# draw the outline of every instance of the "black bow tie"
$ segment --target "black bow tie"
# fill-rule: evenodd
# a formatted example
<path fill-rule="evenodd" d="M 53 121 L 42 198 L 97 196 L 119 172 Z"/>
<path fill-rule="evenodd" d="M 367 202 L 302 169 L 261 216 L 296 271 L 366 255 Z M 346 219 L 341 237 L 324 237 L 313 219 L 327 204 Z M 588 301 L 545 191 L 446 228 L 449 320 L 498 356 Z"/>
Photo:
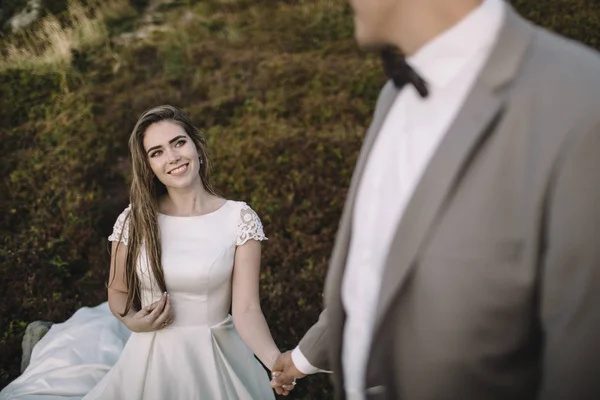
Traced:
<path fill-rule="evenodd" d="M 399 90 L 408 83 L 412 84 L 419 93 L 421 97 L 425 98 L 429 95 L 427 84 L 406 62 L 405 58 L 397 48 L 392 46 L 387 46 L 381 50 L 381 56 L 385 72 L 389 78 L 393 80 L 395 87 Z"/>

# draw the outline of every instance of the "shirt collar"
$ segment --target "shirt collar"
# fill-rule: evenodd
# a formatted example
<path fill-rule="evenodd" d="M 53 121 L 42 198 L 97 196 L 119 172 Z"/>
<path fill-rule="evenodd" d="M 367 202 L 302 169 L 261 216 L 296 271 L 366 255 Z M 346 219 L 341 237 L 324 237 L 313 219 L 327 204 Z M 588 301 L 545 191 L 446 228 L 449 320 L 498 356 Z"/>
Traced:
<path fill-rule="evenodd" d="M 503 0 L 484 0 L 482 4 L 471 12 L 464 18 L 452 27 L 436 37 L 421 48 L 414 54 L 407 58 L 407 62 L 431 85 L 443 87 L 448 84 L 475 55 L 481 51 L 490 51 L 504 20 L 506 6 Z"/>

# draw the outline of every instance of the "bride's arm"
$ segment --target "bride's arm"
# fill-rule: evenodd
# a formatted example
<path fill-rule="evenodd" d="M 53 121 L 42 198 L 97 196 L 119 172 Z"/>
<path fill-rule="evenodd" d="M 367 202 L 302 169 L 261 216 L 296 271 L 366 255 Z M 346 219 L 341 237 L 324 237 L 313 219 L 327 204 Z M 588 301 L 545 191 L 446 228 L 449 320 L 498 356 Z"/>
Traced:
<path fill-rule="evenodd" d="M 124 317 L 121 316 L 126 307 L 128 292 L 125 277 L 125 262 L 127 251 L 127 247 L 124 243 L 116 242 L 116 241 L 112 243 L 110 269 L 108 285 L 108 301 L 111 312 L 120 320 L 127 325 L 126 321 L 127 317 L 135 314 L 135 310 L 130 309 L 128 314 Z"/>
<path fill-rule="evenodd" d="M 280 353 L 273 339 L 261 309 L 259 295 L 260 260 L 261 256 L 261 243 L 256 240 L 249 240 L 242 245 L 237 247 L 234 264 L 232 288 L 232 314 L 234 323 L 238 332 L 245 343 L 270 371 Z"/>
<path fill-rule="evenodd" d="M 170 323 L 172 317 L 170 299 L 164 295 L 156 302 L 143 308 L 142 310 L 136 310 L 132 307 L 124 317 L 122 314 L 126 308 L 128 293 L 128 288 L 125 276 L 125 263 L 127 252 L 127 247 L 124 243 L 112 242 L 111 261 L 108 285 L 108 299 L 109 307 L 114 316 L 118 319 L 130 330 L 134 332 L 145 332 L 157 330 L 163 327 L 164 322 Z"/>

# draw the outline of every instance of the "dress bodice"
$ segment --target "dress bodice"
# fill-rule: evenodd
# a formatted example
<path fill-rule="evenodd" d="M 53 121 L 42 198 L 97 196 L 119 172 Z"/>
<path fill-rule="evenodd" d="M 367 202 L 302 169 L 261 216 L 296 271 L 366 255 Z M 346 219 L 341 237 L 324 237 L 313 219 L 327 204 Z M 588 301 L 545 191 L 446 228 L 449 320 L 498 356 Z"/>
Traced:
<path fill-rule="evenodd" d="M 157 214 L 161 244 L 161 261 L 174 315 L 173 327 L 181 326 L 214 325 L 227 318 L 231 303 L 231 282 L 236 247 L 251 239 L 266 240 L 260 220 L 254 211 L 244 202 L 228 201 L 221 208 L 209 214 L 187 217 L 179 217 Z M 160 299 L 161 293 L 154 281 L 146 259 L 146 248 L 142 246 L 137 265 L 137 271 L 141 286 L 142 307 Z M 121 215 L 115 224 L 115 229 L 109 240 L 120 240 L 126 244 L 129 236 L 127 216 L 130 210 L 129 206 Z"/>

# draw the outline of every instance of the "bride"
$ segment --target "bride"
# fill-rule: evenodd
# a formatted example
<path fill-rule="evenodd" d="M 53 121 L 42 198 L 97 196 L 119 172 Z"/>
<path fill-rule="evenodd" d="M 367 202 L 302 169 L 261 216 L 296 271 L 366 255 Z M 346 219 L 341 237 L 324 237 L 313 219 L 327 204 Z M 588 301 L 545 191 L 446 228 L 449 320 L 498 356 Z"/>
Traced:
<path fill-rule="evenodd" d="M 254 355 L 270 370 L 280 353 L 272 338 L 259 304 L 260 241 L 266 240 L 259 217 L 246 203 L 222 199 L 215 193 L 210 181 L 210 166 L 204 139 L 182 111 L 172 106 L 159 106 L 145 112 L 137 122 L 129 141 L 133 164 L 130 204 L 119 216 L 109 237 L 112 247 L 107 303 L 94 308 L 82 308 L 63 324 L 56 324 L 34 348 L 31 364 L 24 373 L 0 393 L 0 399 L 105 399 L 109 400 L 222 399 L 274 399 L 267 373 Z M 295 382 L 290 382 L 282 387 L 286 393 L 294 387 Z"/>

